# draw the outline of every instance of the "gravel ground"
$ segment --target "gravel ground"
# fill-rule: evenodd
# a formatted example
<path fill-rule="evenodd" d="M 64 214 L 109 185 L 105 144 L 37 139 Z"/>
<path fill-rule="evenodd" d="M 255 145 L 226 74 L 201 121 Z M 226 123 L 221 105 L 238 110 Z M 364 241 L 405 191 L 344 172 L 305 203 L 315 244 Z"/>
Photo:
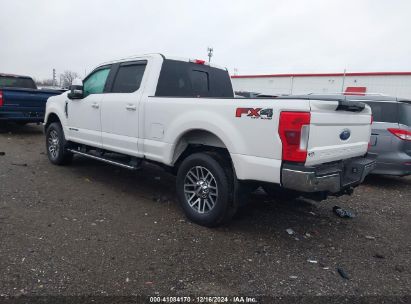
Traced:
<path fill-rule="evenodd" d="M 212 229 L 201 227 L 186 221 L 176 202 L 173 177 L 155 166 L 147 165 L 141 171 L 133 172 L 83 158 L 76 158 L 70 167 L 51 166 L 45 153 L 44 138 L 40 126 L 29 126 L 2 125 L 0 132 L 0 162 L 0 296 L 37 295 L 161 295 L 230 295 L 313 296 L 317 295 L 370 296 L 411 296 L 411 207 L 411 178 L 397 178 L 372 176 L 350 196 L 329 199 L 319 204 L 301 200 L 289 201 L 272 201 L 261 192 L 253 195 L 248 206 L 241 210 L 229 226 Z M 332 213 L 334 204 L 349 209 L 357 215 L 354 219 L 341 219 Z M 346 280 L 336 271 L 339 267 L 350 277 Z M 285 229 L 292 229 L 294 234 L 289 235 Z"/>

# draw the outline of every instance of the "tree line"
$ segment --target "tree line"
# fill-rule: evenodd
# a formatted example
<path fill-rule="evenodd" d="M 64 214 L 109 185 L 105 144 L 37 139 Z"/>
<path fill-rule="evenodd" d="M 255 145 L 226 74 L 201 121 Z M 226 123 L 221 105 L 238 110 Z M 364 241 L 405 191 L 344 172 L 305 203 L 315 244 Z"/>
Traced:
<path fill-rule="evenodd" d="M 74 79 L 76 78 L 80 78 L 80 75 L 76 72 L 68 70 L 67 70 L 60 74 L 59 74 L 55 81 L 52 79 L 46 79 L 38 80 L 40 79 L 35 79 L 37 86 L 56 86 L 64 88 L 68 88 L 71 84 Z"/>

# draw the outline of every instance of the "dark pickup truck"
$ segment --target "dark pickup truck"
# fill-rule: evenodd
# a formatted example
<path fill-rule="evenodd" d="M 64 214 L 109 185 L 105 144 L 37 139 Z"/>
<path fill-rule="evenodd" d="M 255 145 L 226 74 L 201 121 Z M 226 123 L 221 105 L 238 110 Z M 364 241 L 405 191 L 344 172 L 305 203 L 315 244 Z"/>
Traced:
<path fill-rule="evenodd" d="M 36 85 L 32 78 L 27 76 L 23 76 L 6 74 L 0 74 L 0 121 L 11 121 L 22 124 L 29 123 L 38 123 L 43 121 L 47 99 L 52 96 L 61 94 L 63 91 L 54 90 L 37 89 Z"/>

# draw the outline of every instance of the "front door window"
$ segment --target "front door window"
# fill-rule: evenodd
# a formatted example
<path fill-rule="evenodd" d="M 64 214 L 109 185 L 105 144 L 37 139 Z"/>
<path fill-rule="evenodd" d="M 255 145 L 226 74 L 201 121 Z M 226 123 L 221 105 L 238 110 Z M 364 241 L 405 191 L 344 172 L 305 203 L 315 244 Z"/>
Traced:
<path fill-rule="evenodd" d="M 103 93 L 107 78 L 110 71 L 110 67 L 100 69 L 96 71 L 92 74 L 85 80 L 83 85 L 84 93 L 84 97 L 85 97 L 91 94 L 96 94 Z"/>

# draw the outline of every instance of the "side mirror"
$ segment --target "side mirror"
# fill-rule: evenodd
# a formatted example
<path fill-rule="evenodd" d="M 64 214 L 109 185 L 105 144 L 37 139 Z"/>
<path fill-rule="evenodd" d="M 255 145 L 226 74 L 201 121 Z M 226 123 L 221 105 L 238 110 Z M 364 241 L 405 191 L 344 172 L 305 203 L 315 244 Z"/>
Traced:
<path fill-rule="evenodd" d="M 77 78 L 75 78 L 72 83 L 70 87 L 70 91 L 67 96 L 71 99 L 82 99 L 84 96 L 83 87 L 83 83 L 81 79 Z"/>

